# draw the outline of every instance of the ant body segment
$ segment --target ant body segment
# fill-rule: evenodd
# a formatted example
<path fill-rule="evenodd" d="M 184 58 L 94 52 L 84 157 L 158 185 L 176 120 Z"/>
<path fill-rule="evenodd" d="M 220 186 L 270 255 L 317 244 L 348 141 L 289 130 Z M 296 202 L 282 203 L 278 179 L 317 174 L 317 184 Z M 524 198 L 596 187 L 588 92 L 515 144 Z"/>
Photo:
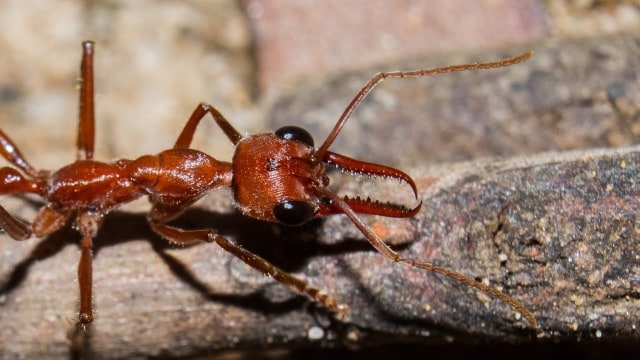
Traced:
<path fill-rule="evenodd" d="M 166 224 L 180 215 L 186 208 L 212 190 L 222 187 L 231 187 L 235 205 L 242 214 L 261 220 L 299 226 L 312 218 L 334 214 L 345 214 L 377 251 L 390 260 L 441 274 L 478 289 L 505 302 L 524 315 L 532 326 L 537 327 L 535 317 L 518 301 L 501 292 L 454 271 L 428 263 L 402 257 L 388 246 L 356 214 L 371 214 L 392 217 L 411 217 L 419 212 L 422 202 L 412 208 L 356 198 L 342 198 L 328 190 L 327 163 L 355 174 L 384 177 L 398 180 L 411 188 L 416 199 L 418 194 L 416 185 L 410 176 L 399 170 L 346 157 L 328 150 L 353 111 L 373 88 L 385 78 L 412 78 L 458 71 L 504 67 L 528 60 L 531 52 L 512 58 L 494 62 L 451 66 L 425 70 L 379 73 L 368 81 L 351 101 L 324 142 L 315 150 L 312 136 L 303 129 L 292 126 L 283 127 L 275 132 L 244 137 L 212 106 L 202 103 L 194 110 L 172 148 L 153 155 L 144 155 L 134 160 L 122 159 L 109 163 L 94 160 L 94 94 L 93 64 L 94 42 L 84 41 L 82 47 L 77 161 L 52 172 L 36 170 L 24 157 L 14 143 L 4 132 L 0 131 L 0 155 L 14 166 L 0 168 L 0 194 L 32 193 L 41 196 L 47 202 L 39 211 L 31 224 L 15 217 L 0 206 L 0 229 L 16 240 L 25 240 L 32 236 L 44 237 L 58 230 L 72 217 L 82 237 L 78 276 L 80 299 L 78 325 L 84 327 L 93 321 L 92 292 L 92 242 L 106 214 L 120 205 L 148 194 L 152 207 L 147 217 L 152 230 L 170 242 L 187 245 L 202 242 L 215 243 L 250 266 L 334 311 L 344 312 L 347 308 L 323 292 L 219 235 L 212 229 L 184 230 Z M 231 162 L 219 161 L 200 151 L 189 148 L 198 124 L 208 113 L 236 148 Z"/>

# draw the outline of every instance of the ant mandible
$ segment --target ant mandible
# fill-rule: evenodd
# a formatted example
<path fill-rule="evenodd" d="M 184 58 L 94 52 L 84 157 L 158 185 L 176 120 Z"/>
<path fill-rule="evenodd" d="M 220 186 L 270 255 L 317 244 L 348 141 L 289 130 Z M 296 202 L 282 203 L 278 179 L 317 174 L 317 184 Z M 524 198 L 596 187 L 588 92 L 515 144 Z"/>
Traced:
<path fill-rule="evenodd" d="M 46 203 L 39 211 L 31 225 L 15 217 L 0 205 L 0 228 L 15 240 L 24 240 L 32 236 L 44 237 L 58 230 L 74 215 L 76 226 L 82 237 L 78 276 L 80 295 L 79 326 L 83 327 L 93 321 L 92 296 L 92 242 L 108 211 L 148 194 L 152 207 L 147 217 L 151 230 L 171 242 L 186 245 L 202 242 L 214 242 L 250 266 L 337 312 L 344 312 L 347 308 L 307 282 L 279 269 L 261 257 L 231 242 L 212 229 L 185 230 L 165 224 L 184 212 L 186 208 L 212 190 L 221 187 L 231 187 L 236 207 L 245 215 L 257 219 L 289 225 L 300 225 L 313 218 L 333 214 L 345 214 L 377 251 L 390 260 L 441 274 L 471 286 L 502 300 L 524 315 L 533 327 L 537 327 L 535 317 L 518 301 L 499 291 L 449 269 L 432 264 L 402 257 L 387 245 L 358 217 L 357 213 L 396 217 L 411 217 L 420 211 L 422 202 L 412 208 L 356 198 L 342 198 L 327 189 L 329 182 L 325 164 L 330 164 L 355 174 L 384 177 L 398 180 L 411 187 L 417 200 L 417 188 L 412 178 L 400 170 L 350 158 L 328 150 L 353 111 L 377 84 L 387 78 L 412 78 L 458 71 L 504 67 L 525 61 L 531 56 L 531 51 L 512 58 L 494 62 L 458 65 L 424 70 L 379 73 L 369 80 L 350 102 L 328 136 L 319 148 L 315 150 L 312 136 L 304 129 L 293 126 L 282 127 L 275 132 L 244 137 L 211 105 L 202 103 L 194 110 L 172 148 L 155 155 L 145 155 L 133 160 L 123 159 L 108 163 L 94 160 L 94 92 L 93 63 L 94 43 L 86 40 L 82 45 L 79 116 L 76 161 L 53 172 L 35 170 L 7 135 L 0 131 L 0 154 L 15 167 L 0 167 L 0 194 L 33 193 L 43 198 Z M 231 162 L 219 161 L 200 151 L 189 148 L 198 124 L 209 113 L 236 148 Z"/>

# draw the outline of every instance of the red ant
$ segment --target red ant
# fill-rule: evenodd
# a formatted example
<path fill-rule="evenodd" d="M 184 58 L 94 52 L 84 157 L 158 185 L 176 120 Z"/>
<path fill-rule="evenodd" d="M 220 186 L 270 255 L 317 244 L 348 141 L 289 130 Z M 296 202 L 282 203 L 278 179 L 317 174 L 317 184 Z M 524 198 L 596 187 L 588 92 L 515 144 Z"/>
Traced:
<path fill-rule="evenodd" d="M 116 207 L 148 194 L 152 207 L 147 217 L 152 230 L 171 242 L 186 245 L 202 242 L 214 242 L 252 267 L 337 312 L 344 312 L 348 308 L 306 282 L 277 268 L 264 259 L 231 242 L 211 229 L 185 230 L 165 224 L 184 212 L 186 208 L 212 190 L 221 187 L 231 187 L 236 205 L 242 214 L 261 220 L 299 226 L 313 218 L 333 214 L 345 214 L 378 252 L 390 260 L 441 274 L 469 285 L 502 300 L 524 315 L 535 329 L 535 317 L 521 303 L 501 292 L 454 271 L 425 262 L 404 258 L 389 247 L 358 217 L 357 213 L 396 217 L 411 217 L 420 211 L 422 202 L 413 208 L 354 198 L 342 198 L 327 189 L 329 183 L 325 163 L 357 174 L 397 179 L 411 187 L 417 200 L 417 187 L 410 176 L 397 169 L 353 159 L 328 150 L 351 114 L 373 87 L 386 78 L 412 78 L 458 71 L 504 67 L 524 61 L 531 56 L 531 51 L 510 59 L 493 62 L 442 67 L 428 70 L 379 73 L 368 81 L 349 104 L 322 145 L 316 150 L 311 135 L 304 129 L 292 126 L 283 127 L 275 132 L 244 137 L 211 105 L 202 103 L 195 109 L 172 148 L 155 155 L 144 155 L 134 160 L 124 159 L 109 163 L 94 160 L 94 92 L 93 63 L 94 43 L 86 40 L 82 45 L 79 120 L 76 161 L 54 172 L 34 170 L 9 137 L 0 131 L 0 154 L 15 167 L 0 167 L 0 194 L 31 193 L 41 196 L 46 202 L 31 225 L 13 216 L 0 205 L 0 228 L 15 240 L 25 240 L 31 236 L 44 237 L 58 230 L 73 216 L 78 230 L 82 236 L 78 276 L 80 295 L 79 325 L 83 327 L 93 321 L 92 298 L 92 242 L 106 214 Z M 206 114 L 210 114 L 236 148 L 232 162 L 219 161 L 202 152 L 189 148 L 196 128 Z"/>

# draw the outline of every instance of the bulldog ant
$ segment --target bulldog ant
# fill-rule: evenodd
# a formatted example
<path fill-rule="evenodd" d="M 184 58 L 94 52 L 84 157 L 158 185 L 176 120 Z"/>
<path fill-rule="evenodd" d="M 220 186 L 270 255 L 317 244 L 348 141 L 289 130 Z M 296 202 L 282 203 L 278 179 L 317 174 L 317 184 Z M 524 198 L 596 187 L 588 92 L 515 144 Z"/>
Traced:
<path fill-rule="evenodd" d="M 504 67 L 528 60 L 531 51 L 512 58 L 494 62 L 449 66 L 425 70 L 379 73 L 369 80 L 351 101 L 322 145 L 316 150 L 312 136 L 302 128 L 291 126 L 282 127 L 275 132 L 244 137 L 211 105 L 202 103 L 194 110 L 172 148 L 155 155 L 144 155 L 134 160 L 122 159 L 109 163 L 94 160 L 94 92 L 93 63 L 94 43 L 86 40 L 82 45 L 79 117 L 76 161 L 53 172 L 35 170 L 7 135 L 0 131 L 0 153 L 13 167 L 0 167 L 0 194 L 30 193 L 38 195 L 46 201 L 31 224 L 13 216 L 0 205 L 0 228 L 15 240 L 24 240 L 32 236 L 44 237 L 58 230 L 73 216 L 78 230 L 82 236 L 78 274 L 80 301 L 78 325 L 84 327 L 94 319 L 92 304 L 92 242 L 107 213 L 120 205 L 148 194 L 152 207 L 147 217 L 151 230 L 171 242 L 186 245 L 202 242 L 214 242 L 250 266 L 316 301 L 333 311 L 344 312 L 347 308 L 307 282 L 277 268 L 264 259 L 231 242 L 211 229 L 186 230 L 167 225 L 169 221 L 181 215 L 186 208 L 212 190 L 221 187 L 231 187 L 236 207 L 245 215 L 257 219 L 289 225 L 300 225 L 313 218 L 333 214 L 345 214 L 377 251 L 390 260 L 441 274 L 476 288 L 505 302 L 524 315 L 532 326 L 536 328 L 536 320 L 523 304 L 503 293 L 447 268 L 402 257 L 383 242 L 375 232 L 363 222 L 357 214 L 371 214 L 389 217 L 411 217 L 420 211 L 422 202 L 412 208 L 356 198 L 340 197 L 327 189 L 329 181 L 324 164 L 330 164 L 354 174 L 396 179 L 410 187 L 418 200 L 417 186 L 410 176 L 399 170 L 346 157 L 328 150 L 355 108 L 378 83 L 387 78 L 412 78 L 458 71 Z M 232 162 L 219 161 L 204 153 L 189 147 L 198 124 L 209 113 L 235 147 Z"/>

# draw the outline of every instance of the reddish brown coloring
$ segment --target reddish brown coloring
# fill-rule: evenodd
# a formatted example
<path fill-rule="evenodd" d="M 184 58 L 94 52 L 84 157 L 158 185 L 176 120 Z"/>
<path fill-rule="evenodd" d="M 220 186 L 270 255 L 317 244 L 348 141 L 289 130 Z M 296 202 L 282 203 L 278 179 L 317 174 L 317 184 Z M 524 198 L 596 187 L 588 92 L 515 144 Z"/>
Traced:
<path fill-rule="evenodd" d="M 275 267 L 265 260 L 220 236 L 213 229 L 185 230 L 166 225 L 194 202 L 216 188 L 231 186 L 236 206 L 243 214 L 257 219 L 291 225 L 299 225 L 315 217 L 333 214 L 345 214 L 380 253 L 391 260 L 443 274 L 481 290 L 506 302 L 525 315 L 532 326 L 536 327 L 535 318 L 523 305 L 505 294 L 458 273 L 429 263 L 403 258 L 388 246 L 358 217 L 357 213 L 373 214 L 392 217 L 411 217 L 419 211 L 421 203 L 411 209 L 400 206 L 359 199 L 342 198 L 327 189 L 329 179 L 326 173 L 326 163 L 356 174 L 385 177 L 399 180 L 411 187 L 417 200 L 418 196 L 416 185 L 410 176 L 396 169 L 353 159 L 327 151 L 352 112 L 375 85 L 386 78 L 418 77 L 456 71 L 502 67 L 526 60 L 532 53 L 497 62 L 461 65 L 419 71 L 380 73 L 367 82 L 350 103 L 323 144 L 315 150 L 312 137 L 303 129 L 291 126 L 282 128 L 275 132 L 244 137 L 212 106 L 202 103 L 193 112 L 173 147 L 156 155 L 145 155 L 133 160 L 124 159 L 109 163 L 93 160 L 94 141 L 93 43 L 87 40 L 82 46 L 79 121 L 76 161 L 54 172 L 36 171 L 23 156 L 10 138 L 0 130 L 0 154 L 14 166 L 0 168 L 0 194 L 33 193 L 42 197 L 47 202 L 30 225 L 15 217 L 0 206 L 0 228 L 15 240 L 46 236 L 60 229 L 72 216 L 82 236 L 78 274 L 80 293 L 79 325 L 83 327 L 93 321 L 92 294 L 92 241 L 100 227 L 104 216 L 115 207 L 148 194 L 152 205 L 148 218 L 152 230 L 172 242 L 183 244 L 214 242 L 252 267 L 335 311 L 346 312 L 346 307 L 304 281 Z M 189 148 L 198 124 L 209 113 L 236 148 L 232 162 L 219 161 L 200 151 Z"/>

